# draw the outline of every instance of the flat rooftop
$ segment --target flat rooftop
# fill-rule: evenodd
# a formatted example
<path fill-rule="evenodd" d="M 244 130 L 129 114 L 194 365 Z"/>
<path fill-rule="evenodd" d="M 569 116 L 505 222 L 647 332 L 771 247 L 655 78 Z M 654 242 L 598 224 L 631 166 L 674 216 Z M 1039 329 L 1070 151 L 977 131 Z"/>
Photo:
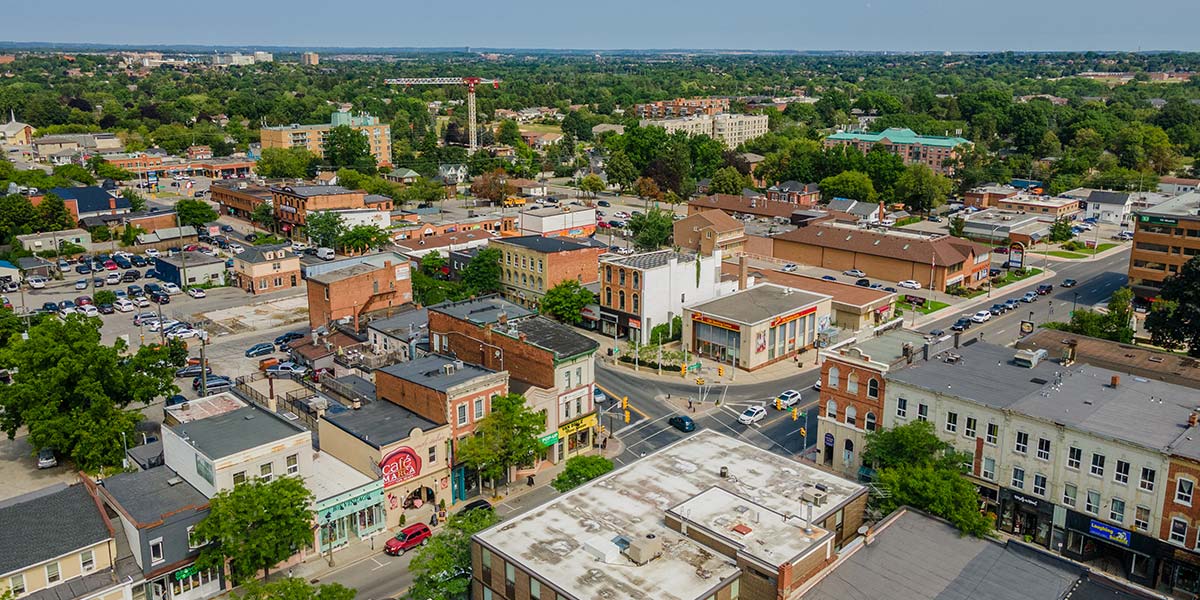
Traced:
<path fill-rule="evenodd" d="M 498 238 L 494 243 L 502 245 L 516 246 L 540 253 L 552 253 L 585 249 L 591 245 L 578 242 L 574 238 L 562 237 L 547 237 L 535 235 L 522 236 Z"/>
<path fill-rule="evenodd" d="M 308 434 L 306 430 L 269 411 L 253 406 L 248 406 L 210 417 L 173 426 L 172 429 L 210 459 L 215 460 L 253 448 L 283 440 L 298 434 Z"/>
<path fill-rule="evenodd" d="M 1200 192 L 1187 192 L 1149 208 L 1137 211 L 1138 215 L 1160 216 L 1164 217 L 1191 220 L 1200 220 Z"/>
<path fill-rule="evenodd" d="M 481 326 L 498 322 L 501 315 L 510 320 L 519 319 L 533 315 L 533 311 L 503 299 L 499 294 L 493 294 L 473 299 L 458 301 L 449 301 L 429 307 L 429 309 L 438 312 Z"/>
<path fill-rule="evenodd" d="M 1200 363 L 1197 359 L 1168 352 L 1050 329 L 1041 328 L 1017 341 L 1017 348 L 1046 349 L 1052 359 L 1060 357 L 1073 345 L 1078 360 L 1099 367 L 1124 371 L 1140 376 L 1200 389 Z"/>
<path fill-rule="evenodd" d="M 775 569 L 782 565 L 794 562 L 800 556 L 814 549 L 819 542 L 832 534 L 816 526 L 806 532 L 803 515 L 791 515 L 780 513 L 719 487 L 712 487 L 670 509 L 669 514 L 687 523 L 689 528 L 700 527 L 712 536 Z"/>
<path fill-rule="evenodd" d="M 896 293 L 835 281 L 825 280 L 817 277 L 794 273 L 785 273 L 779 270 L 761 269 L 750 267 L 747 273 L 756 277 L 756 281 L 761 280 L 817 294 L 827 295 L 831 297 L 834 304 L 843 304 L 856 307 L 866 307 L 893 301 L 896 297 Z M 735 262 L 726 261 L 722 265 L 722 276 L 737 276 L 740 266 Z"/>
<path fill-rule="evenodd" d="M 494 375 L 496 371 L 469 363 L 463 362 L 448 356 L 433 354 L 380 368 L 378 371 L 415 384 L 444 393 L 452 388 L 479 378 Z"/>
<path fill-rule="evenodd" d="M 196 510 L 207 508 L 210 500 L 167 466 L 159 466 L 148 470 L 114 475 L 103 480 L 100 485 L 135 522 L 146 524 L 158 522 L 167 516 L 189 508 Z"/>
<path fill-rule="evenodd" d="M 305 478 L 306 487 L 313 493 L 316 502 L 320 502 L 366 485 L 373 480 L 328 453 L 318 452 L 314 455 L 312 473 Z"/>
<path fill-rule="evenodd" d="M 222 392 L 205 397 L 189 400 L 184 403 L 164 408 L 164 414 L 178 424 L 187 423 L 227 413 L 236 410 L 247 407 L 247 403 L 231 392 Z"/>
<path fill-rule="evenodd" d="M 377 401 L 364 404 L 361 408 L 348 410 L 336 414 L 326 413 L 322 418 L 340 429 L 373 447 L 380 448 L 409 437 L 414 430 L 430 431 L 442 425 L 429 420 L 405 408 L 388 401 Z"/>
<path fill-rule="evenodd" d="M 875 362 L 894 366 L 905 358 L 903 351 L 905 344 L 911 344 L 914 353 L 919 353 L 921 348 L 926 342 L 925 336 L 919 332 L 903 329 L 891 329 L 880 335 L 870 335 L 862 336 L 854 343 L 834 350 L 834 352 L 851 348 L 855 348 L 861 351 L 863 355 Z"/>
<path fill-rule="evenodd" d="M 710 300 L 688 306 L 689 309 L 745 324 L 755 324 L 777 316 L 789 314 L 831 298 L 827 295 L 808 292 L 771 283 L 764 283 Z"/>
<path fill-rule="evenodd" d="M 595 208 L 567 204 L 556 207 L 549 207 L 526 210 L 519 214 L 540 217 L 547 217 L 562 214 L 567 214 L 577 212 L 591 211 L 594 212 Z"/>
<path fill-rule="evenodd" d="M 424 308 L 419 308 L 390 317 L 374 320 L 368 323 L 368 328 L 377 330 L 386 334 L 406 337 L 411 333 L 416 336 L 426 335 L 428 326 L 428 310 Z"/>
<path fill-rule="evenodd" d="M 705 428 L 689 437 L 474 536 L 478 542 L 580 600 L 612 600 L 618 598 L 639 598 L 659 600 L 690 600 L 707 597 L 726 580 L 740 573 L 734 560 L 666 526 L 666 512 L 716 487 L 737 497 L 739 503 L 769 507 L 781 514 L 806 514 L 799 496 L 819 483 L 827 489 L 827 503 L 813 509 L 813 520 L 819 522 L 867 490 L 861 485 Z M 622 537 L 627 539 L 652 533 L 663 541 L 663 555 L 641 566 L 618 554 L 614 560 L 603 562 L 591 550 Z M 720 467 L 727 467 L 729 477 L 721 478 Z M 718 497 L 713 493 L 705 498 L 714 502 Z"/>
<path fill-rule="evenodd" d="M 997 202 L 1019 203 L 1023 204 L 1056 208 L 1078 203 L 1080 201 L 1076 198 L 1065 197 L 1043 196 L 1028 194 L 1019 194 L 1011 197 L 1001 199 Z"/>

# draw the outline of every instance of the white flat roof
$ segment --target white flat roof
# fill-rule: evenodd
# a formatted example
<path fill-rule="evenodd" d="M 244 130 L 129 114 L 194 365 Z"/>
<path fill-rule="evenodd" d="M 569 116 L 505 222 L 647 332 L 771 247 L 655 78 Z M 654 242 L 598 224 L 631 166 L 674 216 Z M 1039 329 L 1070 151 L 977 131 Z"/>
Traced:
<path fill-rule="evenodd" d="M 317 503 L 370 483 L 372 479 L 358 471 L 336 458 L 324 452 L 317 452 L 314 457 L 312 465 L 313 473 L 305 477 L 306 486 L 312 492 Z"/>
<path fill-rule="evenodd" d="M 778 535 L 786 515 L 808 515 L 800 494 L 818 484 L 825 486 L 828 501 L 813 510 L 813 520 L 819 523 L 849 500 L 865 492 L 863 486 L 711 430 L 700 430 L 691 436 L 572 491 L 540 507 L 476 535 L 479 542 L 554 587 L 582 600 L 610 600 L 614 598 L 642 598 L 660 600 L 693 600 L 707 597 L 740 571 L 733 559 L 666 527 L 666 511 L 694 500 L 693 520 L 706 513 L 715 522 L 722 510 L 736 511 L 737 506 L 753 504 L 776 511 L 779 522 L 766 527 L 762 509 L 758 523 L 768 530 L 759 535 Z M 603 563 L 590 549 L 618 538 L 630 539 L 652 533 L 664 542 L 662 556 L 641 566 L 620 554 Z M 800 541 L 771 539 L 787 552 L 800 546 Z M 738 504 L 722 507 L 723 499 L 733 496 Z M 721 478 L 720 468 L 727 467 L 729 477 Z M 716 486 L 729 495 L 711 491 Z"/>

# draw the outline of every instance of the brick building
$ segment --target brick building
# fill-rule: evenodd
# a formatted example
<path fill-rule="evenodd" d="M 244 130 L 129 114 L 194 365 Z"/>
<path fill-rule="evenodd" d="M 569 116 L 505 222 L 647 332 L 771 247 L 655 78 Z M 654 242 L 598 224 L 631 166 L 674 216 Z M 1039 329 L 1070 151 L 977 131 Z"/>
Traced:
<path fill-rule="evenodd" d="M 355 330 L 359 330 L 359 322 L 362 315 L 369 312 L 397 308 L 412 301 L 412 291 L 409 262 L 398 255 L 387 253 L 347 260 L 328 265 L 318 273 L 309 273 L 306 280 L 309 310 L 310 326 L 314 329 L 342 319 L 350 319 Z"/>
<path fill-rule="evenodd" d="M 599 344 L 587 336 L 494 295 L 458 302 L 448 302 L 428 307 L 431 351 L 452 355 L 463 361 L 510 373 L 510 389 L 524 395 L 532 409 L 546 412 L 546 430 L 542 438 L 544 448 L 537 469 L 592 450 L 594 430 L 598 424 L 593 398 L 594 360 Z"/>
<path fill-rule="evenodd" d="M 662 250 L 628 256 L 606 255 L 601 259 L 600 326 L 604 334 L 647 343 L 653 327 L 670 322 L 676 317 L 682 316 L 685 305 L 710 299 L 719 296 L 721 291 L 721 253 L 719 249 L 710 256 Z"/>
<path fill-rule="evenodd" d="M 547 291 L 565 280 L 572 279 L 586 285 L 598 281 L 599 256 L 607 251 L 607 247 L 588 238 L 576 238 L 529 236 L 496 238 L 490 244 L 502 252 L 502 281 L 505 299 L 535 309 Z"/>
<path fill-rule="evenodd" d="M 451 502 L 467 499 L 468 490 L 467 479 L 476 479 L 478 474 L 456 459 L 460 440 L 473 434 L 478 423 L 492 411 L 492 398 L 508 393 L 508 372 L 496 371 L 443 355 L 434 354 L 375 370 L 376 397 L 400 406 L 438 425 L 448 424 L 450 428 Z"/>
<path fill-rule="evenodd" d="M 730 98 L 679 98 L 677 99 L 638 104 L 634 104 L 633 111 L 640 118 L 660 118 L 681 117 L 697 115 L 713 115 L 729 111 L 730 105 Z"/>
<path fill-rule="evenodd" d="M 389 198 L 381 196 L 368 197 L 367 193 L 361 190 L 353 190 L 340 186 L 282 186 L 270 188 L 277 223 L 282 232 L 292 237 L 297 235 L 297 230 L 302 230 L 310 212 L 369 208 L 375 210 L 392 211 L 393 203 Z"/>
<path fill-rule="evenodd" d="M 301 285 L 301 263 L 299 257 L 292 253 L 288 244 L 247 247 L 243 253 L 233 255 L 233 269 L 234 285 L 252 294 L 267 293 L 294 288 Z"/>
<path fill-rule="evenodd" d="M 759 217 L 777 217 L 787 219 L 799 208 L 795 205 L 785 201 L 772 201 L 764 198 L 724 194 L 710 194 L 712 195 L 692 199 L 688 203 L 688 216 L 714 209 L 722 210 L 731 216 L 742 214 L 753 215 Z"/>
<path fill-rule="evenodd" d="M 906 165 L 917 164 L 924 164 L 936 173 L 950 175 L 954 173 L 953 163 L 957 161 L 960 147 L 969 147 L 973 144 L 967 139 L 960 137 L 919 135 L 907 128 L 890 128 L 878 133 L 858 132 L 848 132 L 838 133 L 828 136 L 823 144 L 827 147 L 853 146 L 865 154 L 876 146 L 881 146 L 888 151 L 901 157 Z"/>
<path fill-rule="evenodd" d="M 713 254 L 714 250 L 720 250 L 723 256 L 730 257 L 736 256 L 744 250 L 746 240 L 745 227 L 743 223 L 731 217 L 722 210 L 714 209 L 696 213 L 673 223 L 673 242 L 679 249 L 708 256 Z"/>
<path fill-rule="evenodd" d="M 1187 192 L 1158 205 L 1135 213 L 1133 242 L 1128 273 L 1129 282 L 1135 295 L 1141 298 L 1150 299 L 1157 297 L 1165 279 L 1177 273 L 1184 263 L 1200 253 L 1200 192 Z"/>
<path fill-rule="evenodd" d="M 368 141 L 371 154 L 375 157 L 379 166 L 391 166 L 392 139 L 389 125 L 380 123 L 378 118 L 364 113 L 355 115 L 347 111 L 337 111 L 332 114 L 330 123 L 311 125 L 292 124 L 283 126 L 265 127 L 261 128 L 261 140 L 262 148 L 304 148 L 320 157 L 323 156 L 324 141 L 330 130 L 343 125 L 363 134 Z"/>
<path fill-rule="evenodd" d="M 216 180 L 210 184 L 210 199 L 219 205 L 219 214 L 249 219 L 255 209 L 262 204 L 270 204 L 273 197 L 271 188 L 252 184 L 242 181 L 232 181 Z"/>
<path fill-rule="evenodd" d="M 978 209 L 983 209 L 997 206 L 997 203 L 1001 200 L 1013 197 L 1020 193 L 1021 190 L 1010 185 L 986 184 L 968 190 L 964 195 L 964 205 Z"/>
<path fill-rule="evenodd" d="M 804 184 L 797 181 L 790 180 L 769 187 L 766 192 L 767 199 L 776 202 L 787 202 L 795 205 L 799 208 L 813 208 L 820 199 L 820 191 L 819 184 L 815 183 Z"/>

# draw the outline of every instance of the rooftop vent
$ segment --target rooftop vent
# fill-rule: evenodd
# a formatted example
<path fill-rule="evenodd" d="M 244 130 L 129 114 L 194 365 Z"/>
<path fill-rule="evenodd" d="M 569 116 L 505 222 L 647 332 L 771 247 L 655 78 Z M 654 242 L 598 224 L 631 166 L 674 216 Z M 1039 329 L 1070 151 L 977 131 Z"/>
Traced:
<path fill-rule="evenodd" d="M 170 486 L 174 486 L 183 483 L 183 479 L 179 477 L 173 477 L 168 479 L 166 483 Z"/>
<path fill-rule="evenodd" d="M 643 565 L 660 556 L 663 551 L 663 544 L 661 539 L 656 534 L 648 533 L 641 536 L 630 538 L 628 547 L 625 552 L 626 556 L 636 564 Z"/>

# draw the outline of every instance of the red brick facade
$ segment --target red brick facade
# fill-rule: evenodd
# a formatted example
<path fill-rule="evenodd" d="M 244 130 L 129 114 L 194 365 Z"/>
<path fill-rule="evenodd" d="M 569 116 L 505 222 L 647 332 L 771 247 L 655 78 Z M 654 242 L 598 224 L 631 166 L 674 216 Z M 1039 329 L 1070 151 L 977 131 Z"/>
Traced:
<path fill-rule="evenodd" d="M 1173 519 L 1181 519 L 1187 522 L 1186 538 L 1182 544 L 1189 548 L 1196 548 L 1200 531 L 1200 463 L 1173 455 L 1170 460 L 1169 471 L 1163 496 L 1161 527 L 1158 538 L 1165 542 L 1170 542 Z M 1177 500 L 1178 483 L 1180 479 L 1189 480 L 1193 483 L 1191 505 Z"/>
<path fill-rule="evenodd" d="M 833 400 L 836 404 L 836 422 L 867 430 L 868 415 L 873 416 L 873 426 L 877 428 L 882 425 L 884 396 L 886 380 L 881 372 L 845 361 L 839 360 L 837 355 L 829 355 L 822 364 L 820 380 L 822 384 L 819 407 L 822 416 L 827 416 L 828 401 Z M 852 407 L 855 423 L 847 423 L 848 409 Z M 858 350 L 852 349 L 848 351 L 850 359 L 858 358 L 854 354 Z"/>
<path fill-rule="evenodd" d="M 491 325 L 482 327 L 431 309 L 428 314 L 428 328 L 435 351 L 453 354 L 463 361 L 494 370 L 506 370 L 512 378 L 540 388 L 556 389 L 554 358 L 552 352 L 526 343 L 521 339 L 493 332 Z M 436 346 L 435 335 L 445 346 Z"/>
<path fill-rule="evenodd" d="M 324 281 L 319 278 L 309 278 L 307 287 L 310 327 L 316 328 L 343 318 L 351 317 L 357 330 L 359 317 L 367 312 L 400 306 L 412 302 L 411 279 L 408 274 L 408 264 L 395 265 L 390 261 L 385 261 L 382 267 L 333 280 Z M 404 275 L 398 275 L 398 270 L 402 270 Z"/>
<path fill-rule="evenodd" d="M 404 407 L 437 424 L 450 424 L 452 439 L 456 440 L 465 435 L 473 433 L 478 422 L 475 418 L 473 404 L 477 398 L 483 401 L 483 416 L 491 412 L 491 397 L 508 393 L 507 381 L 451 397 L 444 392 L 438 391 L 392 375 L 383 370 L 377 370 L 375 378 L 377 397 Z M 464 424 L 459 424 L 455 416 L 460 405 L 466 405 L 468 418 Z"/>

